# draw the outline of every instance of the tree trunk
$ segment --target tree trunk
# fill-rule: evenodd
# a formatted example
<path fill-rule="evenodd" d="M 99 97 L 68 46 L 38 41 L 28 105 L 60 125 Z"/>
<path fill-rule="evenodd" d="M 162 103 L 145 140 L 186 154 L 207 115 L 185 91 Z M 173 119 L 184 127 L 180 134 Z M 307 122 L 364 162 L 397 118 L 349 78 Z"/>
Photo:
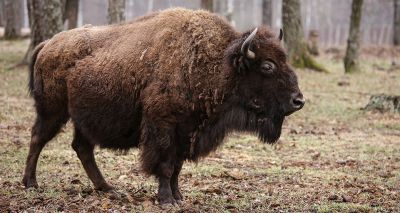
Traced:
<path fill-rule="evenodd" d="M 4 3 L 4 12 L 6 21 L 5 26 L 5 31 L 4 38 L 7 39 L 15 39 L 21 36 L 22 20 L 23 16 L 22 5 L 22 1 L 20 0 L 5 0 Z"/>
<path fill-rule="evenodd" d="M 5 22 L 4 18 L 5 20 L 4 13 L 4 1 L 2 0 L 0 0 L 0 25 L 1 27 L 5 26 Z"/>
<path fill-rule="evenodd" d="M 124 15 L 125 9 L 125 0 L 108 0 L 108 23 L 111 24 L 119 23 L 125 21 L 125 13 Z"/>
<path fill-rule="evenodd" d="M 301 68 L 309 68 L 314 70 L 324 72 L 328 71 L 321 65 L 317 63 L 314 59 L 309 53 L 307 49 L 307 45 L 304 39 L 303 27 L 302 26 L 301 19 L 300 0 L 282 0 L 282 18 L 284 35 L 284 39 L 288 53 L 289 59 L 294 67 Z"/>
<path fill-rule="evenodd" d="M 66 0 L 65 5 L 65 10 L 63 14 L 63 22 L 65 23 L 67 20 L 67 29 L 72 29 L 77 27 L 78 16 L 79 6 L 79 0 Z"/>
<path fill-rule="evenodd" d="M 364 108 L 364 110 L 376 111 L 385 112 L 389 112 L 400 113 L 400 96 L 389 95 L 385 94 L 381 94 L 377 95 L 372 95 L 369 102 Z"/>
<path fill-rule="evenodd" d="M 263 0 L 262 3 L 262 23 L 263 25 L 272 26 L 273 19 L 272 6 L 272 0 Z"/>
<path fill-rule="evenodd" d="M 360 43 L 359 45 L 360 31 L 360 27 L 362 12 L 362 8 L 363 0 L 353 0 L 352 3 L 352 11 L 350 19 L 350 23 L 349 36 L 348 38 L 346 54 L 344 60 L 345 71 L 346 73 L 350 73 L 355 72 L 359 70 L 358 58 L 359 52 L 358 54 Z"/>
<path fill-rule="evenodd" d="M 235 23 L 233 19 L 234 5 L 234 1 L 236 0 L 218 0 L 213 3 L 213 12 L 225 17 L 228 22 L 234 27 L 235 27 Z"/>
<path fill-rule="evenodd" d="M 37 45 L 43 41 L 49 39 L 57 33 L 62 31 L 63 27 L 62 16 L 63 18 L 62 9 L 62 4 L 61 0 L 40 0 L 42 1 L 34 0 L 27 0 L 28 12 L 29 17 L 30 21 L 31 35 L 30 33 L 31 40 L 30 45 L 22 63 L 29 63 L 31 52 L 34 48 Z"/>
<path fill-rule="evenodd" d="M 213 0 L 201 0 L 201 8 L 202 8 L 211 12 L 214 12 L 213 7 Z"/>
<path fill-rule="evenodd" d="M 318 46 L 319 38 L 319 34 L 317 30 L 310 30 L 308 38 L 308 42 L 307 46 L 308 50 L 311 55 L 318 56 L 319 54 L 319 44 Z"/>
<path fill-rule="evenodd" d="M 394 0 L 394 27 L 393 25 L 394 33 L 394 37 L 393 39 L 394 45 L 399 46 L 400 46 L 400 0 Z"/>
<path fill-rule="evenodd" d="M 225 14 L 226 19 L 229 21 L 234 28 L 236 25 L 235 21 L 233 19 L 234 7 L 234 3 L 233 1 L 235 0 L 227 0 L 226 5 L 227 3 L 226 7 L 227 6 Z M 213 13 L 215 10 L 215 8 L 213 8 Z"/>

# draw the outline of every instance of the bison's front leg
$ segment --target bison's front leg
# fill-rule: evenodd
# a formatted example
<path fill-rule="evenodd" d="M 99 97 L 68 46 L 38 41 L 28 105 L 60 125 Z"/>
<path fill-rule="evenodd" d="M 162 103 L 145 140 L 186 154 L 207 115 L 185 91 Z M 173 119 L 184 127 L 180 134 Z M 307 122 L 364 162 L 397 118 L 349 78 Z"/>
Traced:
<path fill-rule="evenodd" d="M 158 196 L 158 200 L 160 204 L 166 204 L 171 203 L 169 204 L 173 204 L 177 203 L 173 196 L 171 188 L 171 179 L 174 169 L 173 165 L 172 163 L 167 161 L 168 162 L 164 162 L 160 163 L 157 173 L 158 173 L 157 176 L 159 181 Z"/>
<path fill-rule="evenodd" d="M 183 162 L 182 160 L 178 160 L 175 164 L 174 169 L 173 176 L 172 174 L 171 181 L 171 188 L 173 196 L 178 203 L 181 203 L 183 199 L 183 197 L 179 189 L 178 178 L 179 180 L 179 174 L 182 168 Z"/>
<path fill-rule="evenodd" d="M 171 189 L 171 178 L 173 178 L 175 166 L 176 158 L 176 145 L 174 142 L 174 132 L 176 131 L 166 128 L 159 128 L 160 123 L 155 124 L 154 122 L 144 121 L 142 125 L 142 137 L 141 156 L 142 166 L 145 172 L 149 173 L 156 176 L 159 182 L 158 195 L 158 200 L 160 204 L 175 204 L 176 202 Z M 169 125 L 163 125 L 164 127 Z"/>

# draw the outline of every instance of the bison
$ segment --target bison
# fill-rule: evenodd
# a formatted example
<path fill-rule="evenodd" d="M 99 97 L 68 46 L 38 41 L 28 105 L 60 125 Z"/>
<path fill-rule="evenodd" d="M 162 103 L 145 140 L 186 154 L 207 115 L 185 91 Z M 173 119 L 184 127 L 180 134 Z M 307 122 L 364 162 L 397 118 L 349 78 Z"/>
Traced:
<path fill-rule="evenodd" d="M 197 161 L 221 145 L 225 136 L 232 131 L 254 132 L 262 142 L 272 143 L 278 140 L 285 117 L 302 108 L 305 102 L 298 86 L 296 74 L 289 65 L 285 52 L 281 45 L 282 31 L 278 37 L 264 26 L 241 34 L 217 15 L 201 10 L 194 11 L 180 8 L 176 8 L 150 14 L 129 23 L 97 27 L 87 26 L 59 33 L 52 38 L 38 45 L 34 50 L 30 67 L 29 88 L 34 99 L 37 117 L 33 126 L 23 183 L 27 187 L 37 187 L 36 168 L 39 155 L 45 144 L 55 136 L 68 120 L 72 121 L 74 128 L 72 146 L 96 189 L 108 191 L 114 188 L 106 182 L 96 164 L 93 150 L 96 145 L 105 148 L 124 150 L 136 147 L 141 149 L 140 159 L 143 171 L 156 177 L 159 183 L 158 200 L 160 204 L 176 203 L 183 199 L 178 186 L 178 177 L 184 161 Z"/>

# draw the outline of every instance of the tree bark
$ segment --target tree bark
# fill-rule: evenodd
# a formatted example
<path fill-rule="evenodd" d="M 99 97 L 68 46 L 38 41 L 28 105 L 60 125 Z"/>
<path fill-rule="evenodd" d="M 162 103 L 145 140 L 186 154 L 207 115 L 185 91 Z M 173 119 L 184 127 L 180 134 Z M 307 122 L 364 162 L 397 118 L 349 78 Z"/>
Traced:
<path fill-rule="evenodd" d="M 62 31 L 63 27 L 62 16 L 63 18 L 62 9 L 62 4 L 61 0 L 27 0 L 28 12 L 29 17 L 30 21 L 31 35 L 30 33 L 31 40 L 30 45 L 26 54 L 22 62 L 25 64 L 30 62 L 31 51 L 35 48 L 34 47 L 43 41 L 49 39 L 57 33 Z"/>
<path fill-rule="evenodd" d="M 393 39 L 394 45 L 399 46 L 400 46 L 400 0 L 394 0 L 394 27 L 393 25 L 394 33 L 394 37 Z"/>
<path fill-rule="evenodd" d="M 317 30 L 310 30 L 308 38 L 308 43 L 307 45 L 308 51 L 311 55 L 318 56 L 319 54 L 319 44 L 318 46 L 319 38 L 319 34 Z"/>
<path fill-rule="evenodd" d="M 262 3 L 262 23 L 263 25 L 272 26 L 273 19 L 272 4 L 272 0 L 263 0 Z"/>
<path fill-rule="evenodd" d="M 108 23 L 111 24 L 119 23 L 125 21 L 125 0 L 108 0 Z"/>
<path fill-rule="evenodd" d="M 289 59 L 294 67 L 301 68 L 309 68 L 314 70 L 324 72 L 328 71 L 321 65 L 317 63 L 314 59 L 309 53 L 307 49 L 307 45 L 304 39 L 304 34 L 301 19 L 300 0 L 282 0 L 282 18 L 284 35 L 284 39 L 288 53 Z"/>
<path fill-rule="evenodd" d="M 4 13 L 4 1 L 1 0 L 0 3 L 0 13 L 1 11 L 0 16 L 0 26 L 5 26 L 5 22 L 4 18 L 5 20 Z"/>
<path fill-rule="evenodd" d="M 211 12 L 214 12 L 213 4 L 213 0 L 201 0 L 201 8 L 202 8 Z"/>
<path fill-rule="evenodd" d="M 364 108 L 364 110 L 387 112 L 400 113 L 400 96 L 389 95 L 385 94 L 381 94 L 377 95 L 372 95 L 369 102 Z"/>
<path fill-rule="evenodd" d="M 77 27 L 78 16 L 79 6 L 79 0 L 66 0 L 65 5 L 65 10 L 63 14 L 63 22 L 65 23 L 67 20 L 67 29 L 72 29 Z"/>
<path fill-rule="evenodd" d="M 358 62 L 360 35 L 360 27 L 362 12 L 362 8 L 363 0 L 353 0 L 352 3 L 352 10 L 350 20 L 349 37 L 348 37 L 346 54 L 344 60 L 345 73 L 350 73 L 354 72 L 359 71 L 359 62 Z"/>
<path fill-rule="evenodd" d="M 15 39 L 21 36 L 22 20 L 23 16 L 22 5 L 22 1 L 20 0 L 5 0 L 4 2 L 4 6 L 3 10 L 5 15 L 5 30 L 4 39 Z"/>
<path fill-rule="evenodd" d="M 217 13 L 220 15 L 224 16 L 230 24 L 231 23 L 233 27 L 234 25 L 235 24 L 233 19 L 234 3 L 235 0 L 219 0 L 214 2 L 212 6 L 213 6 L 213 11 L 211 12 Z"/>

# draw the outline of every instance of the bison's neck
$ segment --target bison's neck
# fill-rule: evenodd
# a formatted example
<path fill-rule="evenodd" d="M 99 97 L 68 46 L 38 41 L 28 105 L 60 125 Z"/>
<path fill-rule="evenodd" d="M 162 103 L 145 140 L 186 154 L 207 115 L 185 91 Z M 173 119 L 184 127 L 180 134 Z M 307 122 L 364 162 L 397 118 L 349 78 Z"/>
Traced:
<path fill-rule="evenodd" d="M 204 157 L 221 145 L 226 135 L 231 132 L 235 130 L 242 130 L 249 129 L 249 119 L 252 122 L 256 120 L 255 116 L 249 117 L 249 113 L 239 107 L 232 107 L 236 105 L 233 105 L 229 100 L 222 103 L 222 104 L 215 108 L 213 112 L 208 118 L 204 120 L 201 126 L 193 133 L 191 142 L 190 159 L 192 160 L 196 160 L 201 157 Z M 253 129 L 256 129 L 255 124 Z"/>

